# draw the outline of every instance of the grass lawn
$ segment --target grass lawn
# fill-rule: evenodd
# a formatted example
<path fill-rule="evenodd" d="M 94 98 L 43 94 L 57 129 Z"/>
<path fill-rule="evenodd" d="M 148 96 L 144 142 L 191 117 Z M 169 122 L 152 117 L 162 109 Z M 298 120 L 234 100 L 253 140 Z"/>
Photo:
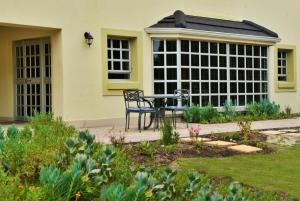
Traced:
<path fill-rule="evenodd" d="M 300 198 L 300 144 L 287 148 L 280 148 L 276 153 L 268 154 L 242 155 L 220 158 L 183 158 L 176 161 L 178 168 L 183 170 L 190 169 L 198 170 L 204 172 L 209 176 L 228 176 L 233 178 L 233 179 L 248 185 L 259 188 L 263 190 L 270 191 L 285 192 L 293 196 Z"/>

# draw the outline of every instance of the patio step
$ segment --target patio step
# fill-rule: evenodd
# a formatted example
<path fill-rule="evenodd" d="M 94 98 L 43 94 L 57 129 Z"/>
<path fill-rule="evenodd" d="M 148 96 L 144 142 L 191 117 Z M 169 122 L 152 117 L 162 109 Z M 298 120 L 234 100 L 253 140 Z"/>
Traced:
<path fill-rule="evenodd" d="M 191 142 L 195 141 L 195 139 L 188 137 L 184 137 L 186 138 L 181 138 L 180 141 L 183 142 Z M 199 142 L 204 142 L 211 141 L 211 139 L 209 138 L 202 138 L 200 137 L 196 140 Z"/>
<path fill-rule="evenodd" d="M 285 132 L 277 130 L 265 130 L 267 131 L 263 131 L 259 132 L 262 134 L 269 135 L 278 135 L 286 133 Z"/>
<path fill-rule="evenodd" d="M 261 150 L 263 149 L 259 148 L 253 146 L 245 145 L 237 145 L 233 146 L 229 146 L 228 149 L 239 152 L 246 153 L 253 153 L 263 151 Z"/>
<path fill-rule="evenodd" d="M 207 141 L 209 142 L 204 142 L 205 144 L 219 146 L 226 147 L 235 145 L 237 144 L 233 142 L 221 141 Z"/>

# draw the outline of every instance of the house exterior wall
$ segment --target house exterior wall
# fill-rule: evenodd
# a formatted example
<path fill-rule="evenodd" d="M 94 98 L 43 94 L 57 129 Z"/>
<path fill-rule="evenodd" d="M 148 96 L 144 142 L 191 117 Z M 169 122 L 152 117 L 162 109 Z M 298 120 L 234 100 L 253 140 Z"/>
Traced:
<path fill-rule="evenodd" d="M 125 1 L 119 0 L 91 0 L 87 1 L 75 0 L 47 0 L 41 1 L 35 0 L 17 1 L 0 0 L 0 28 L 0 53 L 0 95 L 6 99 L 0 99 L 0 117 L 13 117 L 13 84 L 11 51 L 8 42 L 18 39 L 33 38 L 47 35 L 51 37 L 52 46 L 57 47 L 52 50 L 54 55 L 52 67 L 56 70 L 53 76 L 53 91 L 54 95 L 53 108 L 55 115 L 62 116 L 65 121 L 69 121 L 80 126 L 90 126 L 102 124 L 112 125 L 124 118 L 124 105 L 122 96 L 104 95 L 103 68 L 103 48 L 102 29 L 114 29 L 139 32 L 142 36 L 141 71 L 140 85 L 145 90 L 145 94 L 152 94 L 152 68 L 151 39 L 144 29 L 179 9 L 187 14 L 192 15 L 234 20 L 250 20 L 262 25 L 278 33 L 282 40 L 280 44 L 300 46 L 300 15 L 298 11 L 300 4 L 299 0 L 290 0 L 283 2 L 268 0 L 263 1 L 257 0 L 248 1 L 244 0 L 188 0 L 184 1 L 180 0 L 129 0 Z M 295 91 L 289 92 L 275 92 L 274 67 L 274 47 L 270 47 L 269 52 L 269 98 L 283 106 L 291 106 L 294 112 L 300 112 L 300 101 L 299 87 L 300 71 L 296 70 L 297 86 Z M 47 27 L 47 30 L 27 29 L 13 36 L 6 30 L 5 26 L 24 26 Z M 85 31 L 91 32 L 94 37 L 94 43 L 89 48 L 85 43 L 83 35 Z M 296 67 L 299 63 L 300 55 L 299 50 L 296 54 Z"/>

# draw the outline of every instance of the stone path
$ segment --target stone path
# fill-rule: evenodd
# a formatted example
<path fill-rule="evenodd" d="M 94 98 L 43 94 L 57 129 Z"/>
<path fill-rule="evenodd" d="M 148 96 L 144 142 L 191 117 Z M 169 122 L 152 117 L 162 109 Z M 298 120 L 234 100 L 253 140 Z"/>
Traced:
<path fill-rule="evenodd" d="M 153 141 L 160 139 L 160 134 L 158 130 L 154 131 L 152 128 L 148 130 L 144 130 L 140 133 L 137 129 L 131 129 L 127 132 L 124 132 L 124 128 L 100 127 L 95 127 L 93 128 L 81 128 L 81 130 L 87 129 L 96 136 L 97 141 L 105 143 L 110 143 L 111 136 L 115 136 L 117 138 L 121 136 L 125 136 L 125 141 L 129 143 L 130 142 Z M 300 128 L 300 118 L 293 118 L 295 119 L 274 120 L 260 121 L 256 121 L 252 123 L 252 130 L 274 130 L 283 129 Z M 189 124 L 189 127 L 200 127 L 200 135 L 204 135 L 216 133 L 232 132 L 239 131 L 239 128 L 236 123 L 223 123 L 221 124 Z M 185 123 L 177 123 L 177 131 L 180 135 L 180 137 L 189 137 L 189 133 Z M 136 127 L 133 124 L 132 127 Z"/>

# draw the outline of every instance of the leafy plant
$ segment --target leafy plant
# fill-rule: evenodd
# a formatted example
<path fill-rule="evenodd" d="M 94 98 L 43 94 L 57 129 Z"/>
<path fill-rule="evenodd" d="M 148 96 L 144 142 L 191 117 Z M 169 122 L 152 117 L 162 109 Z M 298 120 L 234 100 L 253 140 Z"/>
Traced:
<path fill-rule="evenodd" d="M 241 121 L 237 123 L 239 124 L 238 125 L 240 129 L 240 132 L 242 136 L 244 141 L 247 142 L 251 141 L 255 141 L 257 137 L 257 133 L 253 131 L 251 131 L 251 126 L 252 122 L 248 121 Z"/>
<path fill-rule="evenodd" d="M 285 109 L 285 113 L 288 117 L 291 116 L 292 110 L 290 106 L 286 106 Z"/>
<path fill-rule="evenodd" d="M 189 109 L 184 112 L 184 116 L 183 116 L 185 121 L 188 122 L 199 123 L 200 121 L 200 110 L 201 110 L 199 105 L 192 105 Z"/>
<path fill-rule="evenodd" d="M 8 127 L 7 132 L 7 137 L 12 138 L 18 138 L 20 136 L 20 132 L 18 128 L 17 128 L 15 124 L 12 124 L 12 125 Z"/>
<path fill-rule="evenodd" d="M 210 102 L 207 106 L 203 107 L 201 107 L 200 114 L 200 120 L 206 122 L 210 122 L 214 119 L 218 119 L 220 117 L 220 113 L 218 112 L 216 108 L 213 107 L 211 103 Z"/>
<path fill-rule="evenodd" d="M 273 116 L 279 114 L 280 110 L 280 106 L 275 103 L 276 102 L 271 102 L 271 101 L 267 99 L 263 99 L 263 100 L 257 103 L 258 102 L 254 102 L 250 104 L 247 104 L 246 107 L 246 112 L 253 116 Z"/>
<path fill-rule="evenodd" d="M 225 116 L 229 117 L 233 118 L 232 117 L 236 116 L 237 112 L 236 114 L 236 110 L 235 106 L 231 100 L 229 101 L 226 100 L 223 106 L 224 114 Z"/>
<path fill-rule="evenodd" d="M 161 127 L 160 126 L 160 131 L 162 136 L 161 138 L 161 142 L 163 145 L 167 145 L 174 144 L 178 143 L 180 137 L 178 132 L 174 131 L 173 132 L 173 128 L 170 122 L 171 121 L 164 121 Z"/>
<path fill-rule="evenodd" d="M 148 156 L 153 157 L 155 153 L 155 149 L 154 146 L 151 145 L 149 141 L 144 141 L 140 143 L 139 143 L 137 147 L 136 146 L 137 151 L 138 151 L 144 155 Z"/>

